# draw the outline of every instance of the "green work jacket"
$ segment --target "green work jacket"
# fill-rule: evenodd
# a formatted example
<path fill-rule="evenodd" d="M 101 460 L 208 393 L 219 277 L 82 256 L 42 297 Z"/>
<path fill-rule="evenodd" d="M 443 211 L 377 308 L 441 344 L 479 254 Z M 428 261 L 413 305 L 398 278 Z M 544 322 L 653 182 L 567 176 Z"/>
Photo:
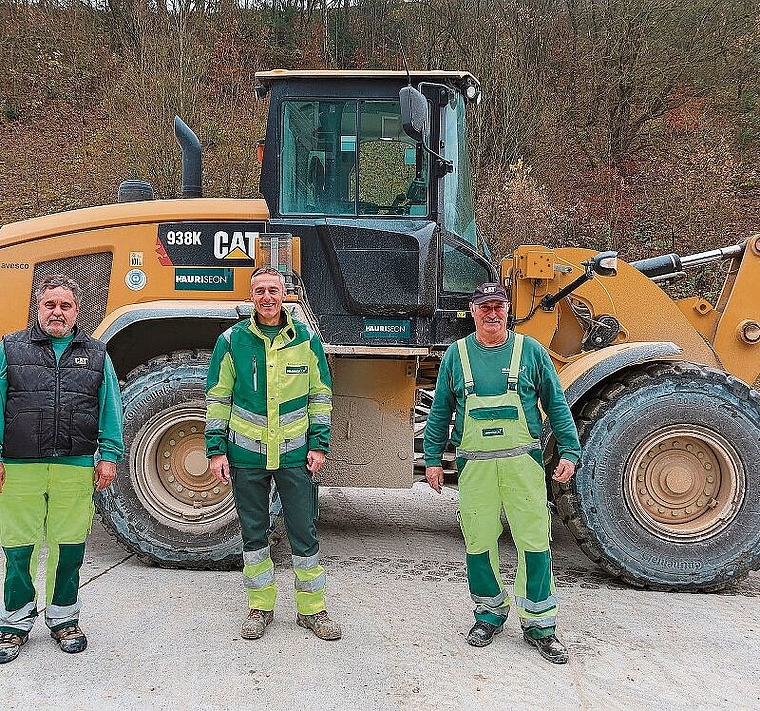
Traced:
<path fill-rule="evenodd" d="M 287 323 L 272 340 L 263 332 L 253 317 L 229 328 L 217 340 L 208 371 L 206 393 L 206 426 L 205 433 L 207 456 L 226 453 L 231 465 L 240 468 L 265 468 L 271 470 L 305 464 L 308 450 L 329 451 L 332 399 L 331 380 L 327 362 L 319 337 L 283 309 Z"/>

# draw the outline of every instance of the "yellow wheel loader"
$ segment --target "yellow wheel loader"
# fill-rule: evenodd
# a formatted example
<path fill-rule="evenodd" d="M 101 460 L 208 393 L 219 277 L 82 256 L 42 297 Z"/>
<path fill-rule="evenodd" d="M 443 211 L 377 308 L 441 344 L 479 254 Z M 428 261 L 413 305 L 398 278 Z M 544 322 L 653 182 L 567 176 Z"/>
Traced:
<path fill-rule="evenodd" d="M 523 246 L 500 265 L 493 265 L 475 224 L 466 139 L 465 110 L 480 103 L 480 83 L 467 72 L 335 72 L 279 70 L 257 74 L 259 96 L 269 96 L 269 118 L 262 153 L 261 200 L 203 198 L 200 141 L 178 118 L 174 129 L 183 152 L 183 200 L 154 200 L 152 186 L 139 180 L 122 183 L 117 204 L 77 210 L 7 225 L 0 229 L 0 334 L 24 328 L 37 316 L 31 286 L 47 274 L 65 272 L 84 286 L 79 325 L 105 342 L 123 384 L 127 454 L 114 483 L 96 502 L 104 523 L 119 542 L 145 560 L 164 566 L 220 568 L 238 565 L 241 544 L 231 491 L 211 477 L 204 450 L 204 382 L 209 353 L 221 331 L 250 314 L 249 281 L 253 268 L 266 264 L 281 269 L 290 288 L 285 306 L 320 335 L 330 360 L 334 384 L 333 438 L 324 483 L 335 486 L 408 487 L 421 476 L 420 441 L 440 357 L 447 346 L 472 330 L 467 303 L 476 284 L 500 278 L 511 290 L 513 327 L 540 340 L 551 352 L 579 425 L 585 453 L 572 484 L 553 490 L 556 506 L 587 554 L 605 569 L 633 584 L 680 590 L 717 589 L 758 567 L 760 530 L 760 397 L 753 389 L 760 371 L 759 246 L 756 237 L 739 246 L 684 258 L 671 255 L 630 265 L 590 251 Z M 729 261 L 728 280 L 716 305 L 697 299 L 674 302 L 657 285 L 699 262 L 722 258 Z M 556 456 L 550 432 L 544 438 L 546 465 Z"/>

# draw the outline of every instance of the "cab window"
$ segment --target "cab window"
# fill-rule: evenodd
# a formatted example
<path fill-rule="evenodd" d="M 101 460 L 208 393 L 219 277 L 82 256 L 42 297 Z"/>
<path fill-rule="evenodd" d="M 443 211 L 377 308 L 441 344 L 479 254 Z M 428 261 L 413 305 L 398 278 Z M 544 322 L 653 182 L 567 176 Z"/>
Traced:
<path fill-rule="evenodd" d="M 428 215 L 427 160 L 423 161 L 424 173 L 418 180 L 416 176 L 416 146 L 401 130 L 399 101 L 314 100 L 285 102 L 283 116 L 283 143 L 280 160 L 281 182 L 280 206 L 282 214 L 299 215 L 319 214 L 353 216 L 359 215 Z"/>

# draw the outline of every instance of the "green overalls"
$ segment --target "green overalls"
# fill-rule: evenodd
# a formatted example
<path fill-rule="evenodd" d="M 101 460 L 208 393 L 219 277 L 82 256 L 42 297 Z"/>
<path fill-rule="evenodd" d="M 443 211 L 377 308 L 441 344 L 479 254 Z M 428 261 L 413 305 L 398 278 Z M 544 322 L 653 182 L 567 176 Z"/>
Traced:
<path fill-rule="evenodd" d="M 530 454 L 541 446 L 530 434 L 518 390 L 518 379 L 523 343 L 521 334 L 514 334 L 515 341 L 506 381 L 506 392 L 500 395 L 478 396 L 464 338 L 457 342 L 465 383 L 465 410 L 462 440 L 456 452 L 459 471 L 460 521 L 466 545 L 468 581 L 477 619 L 501 626 L 506 618 L 511 601 L 499 573 L 498 539 L 502 532 L 501 513 L 504 509 L 517 551 L 517 570 L 514 585 L 515 600 L 522 626 L 529 635 L 538 638 L 554 633 L 557 607 L 549 546 L 550 526 L 544 470 Z"/>

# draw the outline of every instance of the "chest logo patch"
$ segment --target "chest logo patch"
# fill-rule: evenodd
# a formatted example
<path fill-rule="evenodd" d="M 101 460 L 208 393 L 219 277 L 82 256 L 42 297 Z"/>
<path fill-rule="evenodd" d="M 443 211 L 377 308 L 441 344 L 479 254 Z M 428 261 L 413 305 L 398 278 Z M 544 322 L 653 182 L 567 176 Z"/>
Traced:
<path fill-rule="evenodd" d="M 89 359 L 86 357 L 75 357 L 74 360 L 74 364 L 80 366 L 84 366 L 88 365 Z"/>
<path fill-rule="evenodd" d="M 494 427 L 492 428 L 488 428 L 482 429 L 482 436 L 486 437 L 493 436 L 504 436 L 504 431 L 502 427 Z"/>
<path fill-rule="evenodd" d="M 308 365 L 286 365 L 286 374 L 291 375 L 300 374 L 304 374 L 308 372 Z"/>

